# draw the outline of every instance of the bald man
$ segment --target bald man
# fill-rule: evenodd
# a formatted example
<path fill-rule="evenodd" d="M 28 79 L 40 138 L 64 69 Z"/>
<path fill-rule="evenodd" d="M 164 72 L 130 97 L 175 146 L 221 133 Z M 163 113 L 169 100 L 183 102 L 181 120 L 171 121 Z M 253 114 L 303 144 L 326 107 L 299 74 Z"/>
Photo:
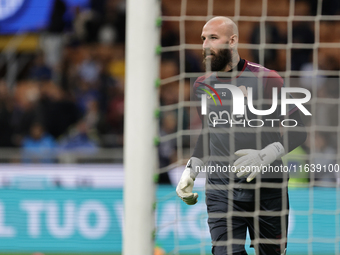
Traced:
<path fill-rule="evenodd" d="M 257 255 L 266 255 L 285 254 L 288 223 L 288 212 L 289 208 L 287 182 L 288 178 L 283 171 L 274 174 L 264 172 L 265 167 L 282 168 L 282 162 L 281 157 L 303 143 L 306 138 L 306 132 L 300 130 L 304 127 L 297 107 L 290 105 L 286 116 L 281 116 L 280 107 L 265 116 L 255 114 L 249 109 L 249 105 L 245 105 L 244 114 L 233 114 L 233 100 L 242 100 L 242 104 L 248 96 L 252 96 L 255 109 L 271 109 L 273 95 L 279 97 L 284 80 L 274 71 L 241 58 L 238 53 L 238 29 L 236 25 L 231 19 L 224 17 L 215 17 L 204 25 L 201 36 L 203 44 L 203 52 L 206 74 L 200 77 L 194 82 L 193 89 L 196 99 L 206 103 L 205 114 L 199 106 L 198 111 L 202 120 L 202 130 L 207 128 L 208 132 L 203 132 L 199 137 L 192 156 L 188 162 L 176 190 L 177 194 L 185 203 L 192 205 L 197 202 L 198 194 L 192 192 L 195 179 L 199 171 L 206 172 L 206 200 L 208 215 L 208 222 L 212 240 L 212 253 L 216 255 L 223 255 L 227 254 L 240 255 L 247 254 L 244 245 L 248 230 Z M 285 118 L 294 119 L 300 129 L 296 131 L 292 128 L 284 132 L 280 132 L 280 122 Z M 256 216 L 255 211 L 261 213 Z M 233 214 L 226 215 L 227 211 Z M 238 97 L 234 95 L 239 91 Z M 203 154 L 208 151 L 208 155 Z"/>
<path fill-rule="evenodd" d="M 231 19 L 224 17 L 215 17 L 206 23 L 202 31 L 201 38 L 203 42 L 203 48 L 204 62 L 207 70 L 214 71 L 222 71 L 226 72 L 230 70 L 239 63 L 240 59 L 237 49 L 238 39 L 238 29 L 235 23 Z"/>

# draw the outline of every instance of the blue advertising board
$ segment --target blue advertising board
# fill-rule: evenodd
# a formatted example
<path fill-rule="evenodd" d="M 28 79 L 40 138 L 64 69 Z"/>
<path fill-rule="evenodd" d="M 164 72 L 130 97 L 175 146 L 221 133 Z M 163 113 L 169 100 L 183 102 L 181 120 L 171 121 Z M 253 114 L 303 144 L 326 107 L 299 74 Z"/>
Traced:
<path fill-rule="evenodd" d="M 121 252 L 121 239 L 123 210 L 122 199 L 122 190 L 99 190 L 83 189 L 63 190 L 53 189 L 39 190 L 1 189 L 0 194 L 0 251 L 37 251 L 98 252 Z"/>
<path fill-rule="evenodd" d="M 46 28 L 48 24 L 55 0 L 0 0 L 0 34 L 21 33 L 38 31 Z M 78 6 L 83 7 L 87 7 L 89 4 L 89 0 L 64 0 L 68 10 L 68 12 L 71 12 L 73 7 Z"/>
<path fill-rule="evenodd" d="M 6 252 L 20 251 L 31 252 L 37 251 L 48 252 L 111 252 L 120 253 L 122 249 L 123 213 L 123 189 L 87 189 L 46 189 L 42 190 L 0 189 L 0 250 Z M 301 188 L 289 190 L 291 207 L 287 254 L 307 254 L 310 250 L 314 254 L 335 254 L 339 252 L 340 242 L 340 191 L 332 188 Z M 156 244 L 167 252 L 176 250 L 184 254 L 197 254 L 203 251 L 209 254 L 211 246 L 209 233 L 206 221 L 207 217 L 204 201 L 204 191 L 199 192 L 199 203 L 193 206 L 188 206 L 178 199 L 172 186 L 159 186 L 157 193 L 157 206 L 156 215 L 157 227 Z M 248 240 L 246 245 L 249 255 L 253 253 Z"/>

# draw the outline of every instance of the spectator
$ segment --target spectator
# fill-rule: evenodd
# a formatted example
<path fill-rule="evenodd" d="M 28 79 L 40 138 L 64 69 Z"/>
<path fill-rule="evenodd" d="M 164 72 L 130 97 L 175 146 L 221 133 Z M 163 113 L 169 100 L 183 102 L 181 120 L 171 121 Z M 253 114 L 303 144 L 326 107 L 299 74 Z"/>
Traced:
<path fill-rule="evenodd" d="M 78 77 L 79 77 L 75 91 L 78 109 L 80 110 L 81 114 L 85 114 L 86 108 L 90 101 L 97 101 L 99 98 L 98 86 L 101 69 L 101 67 L 94 57 L 92 53 L 90 52 L 88 57 L 84 59 L 78 67 Z"/>
<path fill-rule="evenodd" d="M 114 140 L 115 140 L 112 144 L 112 146 L 121 146 L 123 145 L 123 141 L 124 119 L 124 92 L 122 87 L 116 87 L 115 90 L 115 94 L 113 98 L 111 100 L 108 107 L 107 117 L 107 121 L 110 129 L 110 133 L 114 135 Z"/>
<path fill-rule="evenodd" d="M 29 135 L 30 129 L 34 122 L 42 122 L 42 120 L 37 107 L 40 98 L 40 94 L 39 87 L 37 82 L 29 81 L 23 81 L 18 83 L 14 90 L 13 107 L 13 111 L 11 115 L 11 120 L 9 120 L 13 131 L 14 135 L 13 143 L 17 146 L 21 146 L 23 136 Z"/>
<path fill-rule="evenodd" d="M 106 2 L 104 18 L 101 25 L 98 33 L 98 37 L 99 41 L 105 44 L 110 43 L 110 44 L 115 43 L 125 43 L 125 21 L 126 19 L 124 2 L 120 0 L 107 0 Z"/>
<path fill-rule="evenodd" d="M 40 90 L 41 96 L 38 107 L 39 112 L 46 129 L 52 136 L 56 139 L 67 131 L 70 126 L 76 123 L 80 115 L 76 105 L 66 93 L 66 92 L 49 80 L 40 85 Z"/>
<path fill-rule="evenodd" d="M 67 135 L 61 140 L 59 147 L 62 151 L 72 151 L 91 154 L 97 151 L 98 147 L 97 145 L 94 141 L 94 139 L 89 136 L 89 131 L 85 121 L 81 120 L 76 124 L 75 128 L 71 129 Z"/>
<path fill-rule="evenodd" d="M 13 105 L 11 101 L 12 101 L 5 82 L 4 80 L 0 80 L 0 147 L 10 147 L 14 146 L 13 141 L 13 129 L 11 125 L 10 120 L 12 116 L 13 110 Z"/>
<path fill-rule="evenodd" d="M 39 51 L 34 60 L 33 65 L 30 70 L 29 73 L 29 78 L 40 81 L 43 80 L 48 80 L 52 79 L 52 71 L 50 67 L 46 65 L 44 59 L 44 55 L 42 51 Z"/>
<path fill-rule="evenodd" d="M 94 101 L 89 101 L 87 105 L 86 112 L 84 118 L 85 123 L 89 130 L 92 130 L 97 128 L 98 123 L 100 119 L 100 116 L 98 102 L 93 100 Z"/>
<path fill-rule="evenodd" d="M 86 42 L 98 42 L 109 45 L 116 43 L 125 43 L 125 21 L 126 19 L 124 2 L 120 0 L 106 0 L 105 5 L 104 5 L 103 1 L 98 1 L 99 3 L 97 5 L 97 1 L 91 1 L 92 12 L 87 11 L 86 15 L 80 15 L 79 19 L 86 21 L 82 23 L 85 25 Z M 101 10 L 104 12 L 97 12 Z M 103 10 L 102 6 L 105 6 Z M 80 31 L 79 29 L 76 30 Z"/>
<path fill-rule="evenodd" d="M 53 154 L 56 147 L 55 141 L 51 135 L 45 132 L 44 127 L 39 123 L 35 123 L 31 126 L 29 135 L 24 138 L 22 144 L 24 155 L 24 163 L 53 163 Z"/>
<path fill-rule="evenodd" d="M 80 79 L 78 88 L 77 88 L 76 92 L 76 96 L 77 106 L 81 114 L 84 115 L 86 111 L 87 105 L 92 101 L 97 101 L 99 98 L 99 94 L 97 90 L 88 82 L 83 79 Z"/>
<path fill-rule="evenodd" d="M 64 0 L 55 0 L 51 15 L 50 21 L 46 33 L 42 38 L 42 47 L 46 55 L 46 62 L 51 68 L 56 68 L 59 63 L 61 59 L 61 54 L 63 45 L 63 41 L 62 34 L 64 31 L 65 26 L 64 15 L 66 14 L 67 8 Z"/>
<path fill-rule="evenodd" d="M 76 43 L 91 43 L 96 42 L 98 41 L 97 36 L 98 38 L 98 29 L 100 25 L 101 19 L 100 14 L 93 10 L 81 10 L 79 7 L 75 9 L 75 18 L 73 24 L 74 36 L 75 37 L 71 39 L 74 39 Z"/>

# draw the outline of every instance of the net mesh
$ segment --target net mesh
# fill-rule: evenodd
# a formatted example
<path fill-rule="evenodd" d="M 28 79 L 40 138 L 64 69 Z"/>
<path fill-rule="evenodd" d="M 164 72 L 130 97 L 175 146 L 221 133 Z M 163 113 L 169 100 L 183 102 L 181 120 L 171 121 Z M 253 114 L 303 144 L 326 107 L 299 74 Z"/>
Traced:
<path fill-rule="evenodd" d="M 193 80 L 205 73 L 202 63 L 202 49 L 201 34 L 203 25 L 214 16 L 228 16 L 237 24 L 239 31 L 239 41 L 238 50 L 241 58 L 254 62 L 276 71 L 285 80 L 285 87 L 300 87 L 308 89 L 312 96 L 306 107 L 313 115 L 309 117 L 302 115 L 307 133 L 307 139 L 305 143 L 283 158 L 284 165 L 297 169 L 296 173 L 291 173 L 289 183 L 290 205 L 287 254 L 340 254 L 340 173 L 339 169 L 340 127 L 339 75 L 340 59 L 340 9 L 337 1 L 318 0 L 314 1 L 290 0 L 281 1 L 269 0 L 237 0 L 233 1 L 213 0 L 162 0 L 162 52 L 160 100 L 160 176 L 168 175 L 173 185 L 176 185 L 201 131 L 201 123 L 195 108 L 201 103 L 190 101 Z M 158 193 L 157 203 L 158 207 L 156 244 L 170 254 L 211 254 L 211 242 L 207 220 L 208 215 L 204 201 L 204 178 L 197 178 L 194 191 L 199 193 L 199 203 L 194 206 L 186 206 L 177 196 L 173 187 Z M 276 241 L 259 238 L 258 217 L 267 213 L 259 208 L 261 203 L 255 202 L 255 212 L 251 215 L 254 219 L 255 238 L 252 242 L 256 251 L 258 243 Z M 227 245 L 227 251 L 231 253 L 231 244 L 243 242 L 232 237 L 232 233 L 228 231 L 229 240 L 213 245 Z M 247 235 L 246 248 L 248 253 L 253 254 L 254 250 L 249 248 L 250 241 Z M 234 213 L 230 210 L 222 216 L 230 220 Z M 269 184 L 258 182 L 251 188 L 258 188 Z M 317 168 L 326 169 L 327 174 L 319 175 Z M 259 192 L 255 192 L 255 201 L 259 201 Z M 288 210 L 282 210 L 277 215 L 285 215 Z M 277 242 L 283 245 L 287 240 L 283 238 Z M 283 199 L 282 204 L 284 209 L 288 200 Z M 284 195 L 285 184 L 281 187 Z M 258 149 L 262 149 L 258 141 Z M 206 150 L 203 155 L 209 155 Z M 229 203 L 231 209 L 234 203 Z M 231 148 L 236 145 L 230 144 Z"/>

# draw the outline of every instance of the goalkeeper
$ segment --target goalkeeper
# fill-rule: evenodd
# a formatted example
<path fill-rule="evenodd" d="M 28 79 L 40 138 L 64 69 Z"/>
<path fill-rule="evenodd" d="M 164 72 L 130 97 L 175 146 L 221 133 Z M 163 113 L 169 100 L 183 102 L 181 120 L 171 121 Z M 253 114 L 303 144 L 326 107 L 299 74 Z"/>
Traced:
<path fill-rule="evenodd" d="M 275 87 L 279 96 L 283 85 L 283 79 L 274 71 L 241 58 L 237 52 L 238 40 L 238 28 L 233 21 L 225 17 L 215 17 L 207 22 L 202 30 L 203 52 L 207 74 L 197 79 L 194 84 L 193 89 L 197 101 L 209 90 L 221 99 L 221 103 L 213 103 L 208 97 L 207 110 L 207 115 L 202 116 L 202 130 L 206 127 L 208 130 L 207 134 L 203 132 L 199 137 L 192 156 L 189 160 L 176 189 L 178 196 L 190 206 L 197 202 L 198 194 L 192 192 L 194 182 L 200 168 L 204 166 L 233 166 L 234 172 L 215 172 L 207 174 L 206 185 L 206 201 L 209 218 L 208 223 L 212 240 L 212 253 L 216 255 L 223 255 L 227 254 L 240 255 L 247 254 L 244 247 L 247 229 L 252 240 L 251 246 L 255 248 L 256 254 L 266 255 L 285 254 L 288 223 L 288 213 L 289 207 L 287 183 L 289 178 L 281 172 L 273 175 L 261 171 L 263 166 L 282 166 L 281 157 L 303 143 L 307 137 L 297 106 L 289 105 L 286 117 L 281 115 L 279 104 L 275 111 L 264 118 L 277 121 L 264 121 L 263 127 L 253 127 L 249 125 L 251 119 L 260 119 L 265 116 L 254 115 L 246 105 L 244 115 L 232 115 L 232 95 L 230 90 L 221 88 L 210 89 L 217 84 L 232 84 L 242 89 L 245 100 L 248 96 L 246 88 L 252 88 L 253 102 L 262 102 L 256 109 L 267 109 L 271 107 L 272 92 Z M 281 121 L 287 117 L 294 121 L 288 121 L 296 124 L 296 128 L 289 128 L 285 131 L 280 126 Z M 215 118 L 226 120 L 216 126 Z M 232 216 L 225 215 L 232 208 Z M 255 212 L 259 209 L 259 216 L 255 218 Z M 231 245 L 227 244 L 227 240 L 232 240 Z M 235 123 L 232 127 L 229 122 Z M 200 115 L 202 109 L 198 109 Z M 208 151 L 208 155 L 203 154 Z M 264 212 L 274 212 L 265 214 Z"/>

